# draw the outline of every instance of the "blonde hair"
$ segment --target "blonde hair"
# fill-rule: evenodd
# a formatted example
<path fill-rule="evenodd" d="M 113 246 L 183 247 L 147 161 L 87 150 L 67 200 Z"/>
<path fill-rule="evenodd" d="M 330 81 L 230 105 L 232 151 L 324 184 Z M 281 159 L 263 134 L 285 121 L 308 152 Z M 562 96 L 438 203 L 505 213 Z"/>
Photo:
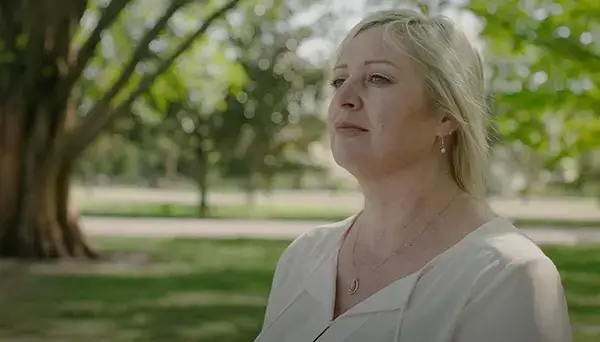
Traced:
<path fill-rule="evenodd" d="M 411 10 L 378 11 L 369 15 L 356 25 L 348 34 L 339 47 L 336 55 L 338 59 L 345 45 L 356 36 L 367 29 L 380 26 L 384 28 L 384 41 L 387 46 L 404 51 L 416 61 L 423 69 L 428 95 L 433 105 L 454 118 L 458 125 L 455 135 L 455 144 L 451 151 L 451 171 L 453 177 L 461 189 L 473 195 L 480 196 L 485 195 L 485 174 L 487 170 L 488 145 L 487 140 L 487 108 L 484 88 L 483 67 L 480 55 L 472 46 L 465 35 L 454 24 L 451 20 L 443 16 L 428 16 Z"/>

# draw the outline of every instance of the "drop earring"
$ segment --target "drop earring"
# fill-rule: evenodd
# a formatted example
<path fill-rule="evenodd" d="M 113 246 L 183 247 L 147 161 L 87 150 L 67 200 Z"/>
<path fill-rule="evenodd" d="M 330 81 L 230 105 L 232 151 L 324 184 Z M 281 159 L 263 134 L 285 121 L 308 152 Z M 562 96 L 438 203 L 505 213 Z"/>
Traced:
<path fill-rule="evenodd" d="M 439 138 L 441 139 L 441 146 L 440 150 L 443 155 L 446 151 L 445 143 L 444 141 L 444 137 Z"/>

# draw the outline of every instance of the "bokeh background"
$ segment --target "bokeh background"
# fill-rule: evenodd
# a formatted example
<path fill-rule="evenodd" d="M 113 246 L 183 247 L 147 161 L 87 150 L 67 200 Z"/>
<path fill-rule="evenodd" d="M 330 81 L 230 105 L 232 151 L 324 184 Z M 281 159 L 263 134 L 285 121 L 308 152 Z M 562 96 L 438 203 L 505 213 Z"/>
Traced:
<path fill-rule="evenodd" d="M 370 11 L 409 7 L 432 13 L 442 13 L 454 19 L 484 56 L 492 120 L 489 137 L 492 148 L 488 192 L 493 208 L 510 218 L 540 245 L 557 265 L 565 286 L 576 342 L 600 341 L 600 3 L 595 0 L 231 0 L 5 0 L 0 2 L 0 341 L 229 341 L 252 341 L 260 329 L 275 262 L 290 240 L 315 225 L 345 218 L 360 208 L 362 199 L 352 178 L 332 162 L 324 121 L 330 91 L 326 74 L 332 53 L 346 31 Z"/>

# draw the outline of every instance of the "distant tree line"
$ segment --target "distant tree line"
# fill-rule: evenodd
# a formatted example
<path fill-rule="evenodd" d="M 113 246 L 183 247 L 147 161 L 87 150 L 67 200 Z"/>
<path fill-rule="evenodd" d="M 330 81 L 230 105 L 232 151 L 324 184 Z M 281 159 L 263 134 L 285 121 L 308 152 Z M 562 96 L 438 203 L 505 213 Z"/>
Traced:
<path fill-rule="evenodd" d="M 64 0 L 58 8 L 53 0 L 27 1 L 11 0 L 0 2 L 0 256 L 36 258 L 91 257 L 97 255 L 87 244 L 68 201 L 72 181 L 99 185 L 103 179 L 152 186 L 181 181 L 194 185 L 202 195 L 199 211 L 210 210 L 205 194 L 216 187 L 232 185 L 250 194 L 282 185 L 300 188 L 312 179 L 317 187 L 333 186 L 329 170 L 314 153 L 315 147 L 326 146 L 324 117 L 328 88 L 324 86 L 326 61 L 318 65 L 301 57 L 297 47 L 319 35 L 337 43 L 341 27 L 332 27 L 335 17 L 328 10 L 314 23 L 299 25 L 295 15 L 313 6 L 323 6 L 320 0 L 229 0 L 196 1 L 190 0 Z M 595 1 L 554 1 L 551 5 L 513 0 L 427 1 L 374 0 L 367 3 L 367 10 L 380 6 L 413 6 L 424 11 L 471 13 L 480 21 L 494 123 L 490 130 L 493 147 L 490 194 L 513 189 L 524 195 L 553 192 L 600 195 L 600 91 L 600 52 L 597 32 L 600 16 Z"/>

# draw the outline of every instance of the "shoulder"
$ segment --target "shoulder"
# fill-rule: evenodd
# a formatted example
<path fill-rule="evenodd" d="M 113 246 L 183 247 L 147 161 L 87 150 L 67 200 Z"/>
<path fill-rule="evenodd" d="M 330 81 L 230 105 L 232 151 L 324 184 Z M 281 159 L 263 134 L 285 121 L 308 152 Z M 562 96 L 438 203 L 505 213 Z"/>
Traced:
<path fill-rule="evenodd" d="M 478 341 L 486 338 L 490 341 L 569 341 L 570 331 L 567 307 L 564 292 L 559 273 L 555 265 L 533 241 L 506 220 L 496 220 L 479 232 L 465 246 L 464 256 L 472 255 L 473 272 L 470 277 L 464 277 L 469 284 L 463 284 L 468 291 L 461 314 L 460 325 L 457 331 L 459 341 Z"/>
<path fill-rule="evenodd" d="M 489 291 L 517 282 L 528 282 L 532 285 L 539 283 L 556 284 L 560 285 L 560 278 L 557 268 L 553 262 L 536 243 L 505 218 L 497 218 L 485 224 L 465 238 L 450 258 L 454 263 L 464 265 L 458 273 L 464 276 L 463 281 L 469 281 L 468 287 L 472 297 L 483 296 Z M 519 289 L 526 290 L 524 285 Z"/>
<path fill-rule="evenodd" d="M 476 255 L 478 250 L 484 261 L 490 262 L 496 265 L 498 269 L 522 269 L 532 267 L 528 265 L 540 265 L 540 267 L 548 267 L 556 270 L 552 261 L 548 258 L 540 247 L 535 242 L 508 220 L 503 218 L 497 218 L 487 223 L 474 233 L 471 239 L 466 245 L 467 250 L 472 249 Z"/>
<path fill-rule="evenodd" d="M 435 259 L 423 269 L 413 293 L 414 305 L 419 308 L 419 313 L 425 313 L 438 321 L 455 322 L 460 336 L 456 341 L 498 341 L 490 338 L 502 337 L 502 341 L 548 341 L 536 337 L 544 331 L 554 331 L 558 337 L 568 333 L 568 316 L 563 289 L 558 271 L 554 264 L 535 243 L 509 221 L 500 217 L 483 225 Z M 497 329 L 510 326 L 520 334 L 504 339 L 504 335 Z"/>
<path fill-rule="evenodd" d="M 434 259 L 422 269 L 420 283 L 424 292 L 429 293 L 445 293 L 470 297 L 479 296 L 494 287 L 507 277 L 526 277 L 530 275 L 538 278 L 557 279 L 558 273 L 553 263 L 534 242 L 508 220 L 503 218 L 495 218 L 484 224 Z M 441 284 L 438 279 L 445 279 Z"/>

